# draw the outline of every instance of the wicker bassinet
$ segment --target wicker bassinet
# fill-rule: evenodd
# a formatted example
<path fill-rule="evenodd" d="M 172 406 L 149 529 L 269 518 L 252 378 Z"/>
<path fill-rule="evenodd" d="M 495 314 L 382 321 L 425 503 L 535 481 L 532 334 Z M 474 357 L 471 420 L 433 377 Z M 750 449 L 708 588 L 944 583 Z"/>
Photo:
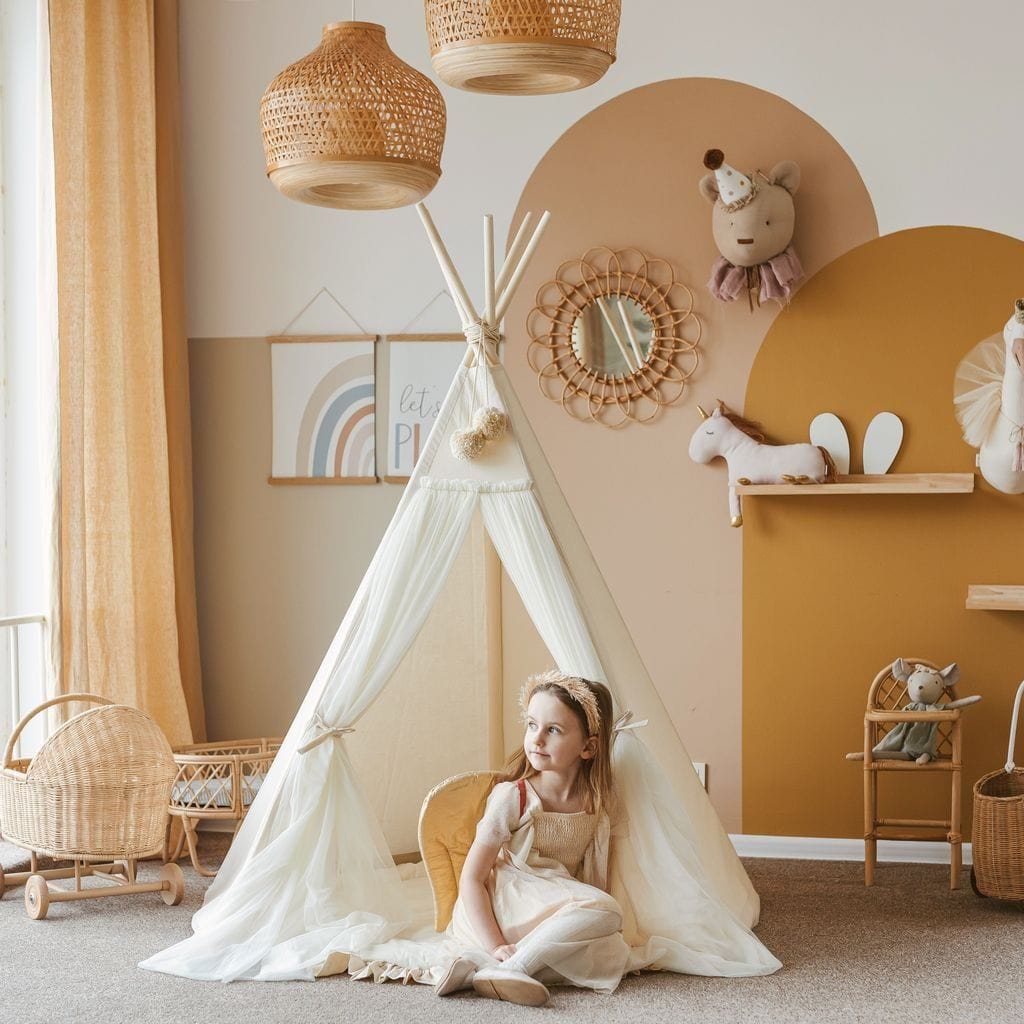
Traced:
<path fill-rule="evenodd" d="M 135 860 L 162 852 L 166 833 L 167 803 L 176 770 L 169 744 L 156 723 L 141 711 L 89 693 L 73 693 L 43 702 L 20 721 L 7 742 L 0 779 L 0 830 L 6 840 L 30 851 L 34 870 L 38 854 L 75 862 L 73 869 L 61 868 L 8 875 L 0 886 L 27 882 L 26 901 L 30 915 L 42 918 L 50 901 L 99 896 L 118 892 L 161 891 L 174 897 L 181 885 L 180 873 L 164 872 L 160 883 L 135 883 Z M 33 718 L 50 707 L 73 701 L 98 704 L 63 723 L 32 758 L 15 760 L 12 755 L 19 736 Z M 123 875 L 127 884 L 111 888 L 82 890 L 80 880 L 97 870 L 109 878 Z M 47 890 L 46 879 L 73 877 L 76 881 L 76 891 Z M 126 864 L 95 864 L 123 859 Z"/>
<path fill-rule="evenodd" d="M 195 744 L 176 748 L 173 754 L 177 772 L 172 789 L 169 810 L 171 815 L 181 820 L 182 829 L 170 858 L 176 861 L 181 855 L 186 841 L 193 867 L 200 875 L 211 877 L 216 873 L 201 866 L 198 854 L 197 823 L 202 820 L 234 820 L 236 831 L 256 796 L 282 742 L 282 738 L 275 737 Z"/>
<path fill-rule="evenodd" d="M 1024 900 L 1024 768 L 1017 767 L 1013 761 L 1017 725 L 1024 688 L 1024 681 L 1017 689 L 1012 716 L 1006 767 L 982 776 L 974 786 L 971 884 L 978 895 L 1018 901 Z"/>

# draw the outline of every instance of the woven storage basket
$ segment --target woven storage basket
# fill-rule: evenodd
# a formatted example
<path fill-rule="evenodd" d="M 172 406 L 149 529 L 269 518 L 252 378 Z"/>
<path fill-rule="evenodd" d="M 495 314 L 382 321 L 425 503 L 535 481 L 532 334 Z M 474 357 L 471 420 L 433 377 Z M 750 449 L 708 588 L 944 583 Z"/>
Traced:
<path fill-rule="evenodd" d="M 449 85 L 472 91 L 521 95 L 566 92 L 591 85 L 601 77 L 616 58 L 615 48 L 622 0 L 575 0 L 571 4 L 546 0 L 425 0 L 425 14 L 433 66 L 439 77 Z"/>
<path fill-rule="evenodd" d="M 283 71 L 270 83 L 261 101 L 260 114 L 268 177 L 285 196 L 314 205 L 356 210 L 388 209 L 419 201 L 429 193 L 439 178 L 447 115 L 441 93 L 428 78 L 399 59 L 388 46 L 382 25 L 352 21 L 326 24 L 319 47 Z"/>
<path fill-rule="evenodd" d="M 107 860 L 114 858 L 142 858 L 163 850 L 169 797 L 176 770 L 170 747 L 160 728 L 145 713 L 91 694 L 71 694 L 41 704 L 20 721 L 7 743 L 0 780 L 0 828 L 5 839 L 34 852 L 60 859 Z M 15 741 L 31 719 L 50 706 L 72 700 L 103 704 L 76 715 L 57 729 L 30 761 L 12 759 Z"/>
<path fill-rule="evenodd" d="M 1009 900 L 1024 900 L 1024 769 L 1016 767 L 1013 760 L 1017 726 L 1024 686 L 1023 681 L 1017 690 L 1012 717 L 1007 762 L 1004 768 L 983 776 L 974 786 L 974 803 L 972 845 L 973 865 L 971 877 L 972 885 L 980 895 Z"/>

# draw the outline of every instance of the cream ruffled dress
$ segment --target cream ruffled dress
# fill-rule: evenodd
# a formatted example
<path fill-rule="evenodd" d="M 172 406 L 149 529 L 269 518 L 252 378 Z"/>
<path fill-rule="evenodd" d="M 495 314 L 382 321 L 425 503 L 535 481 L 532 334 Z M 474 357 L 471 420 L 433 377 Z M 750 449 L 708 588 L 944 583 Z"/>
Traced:
<path fill-rule="evenodd" d="M 540 946 L 530 951 L 547 966 L 539 977 L 549 983 L 561 981 L 606 992 L 614 990 L 623 975 L 630 952 L 620 930 L 622 915 L 617 901 L 607 893 L 609 842 L 612 830 L 606 814 L 548 812 L 528 781 L 524 783 L 525 801 L 521 798 L 519 783 L 496 784 L 490 795 L 475 835 L 502 848 L 487 884 L 497 923 L 507 941 L 521 946 L 535 940 Z M 454 908 L 449 933 L 460 947 L 483 949 L 459 896 Z M 544 929 L 531 941 L 530 934 L 559 911 L 561 924 L 556 934 Z"/>

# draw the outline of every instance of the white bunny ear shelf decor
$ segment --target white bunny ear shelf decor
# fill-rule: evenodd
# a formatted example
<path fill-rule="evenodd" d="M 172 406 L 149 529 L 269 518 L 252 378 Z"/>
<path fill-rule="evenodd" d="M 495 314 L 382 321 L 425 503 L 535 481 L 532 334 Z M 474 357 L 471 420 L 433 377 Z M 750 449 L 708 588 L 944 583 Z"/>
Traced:
<path fill-rule="evenodd" d="M 873 417 L 868 426 L 863 443 L 862 456 L 863 474 L 880 476 L 889 472 L 901 448 L 904 432 L 902 421 L 893 412 L 880 412 Z M 821 413 L 811 421 L 809 435 L 812 443 L 828 450 L 834 459 L 839 474 L 845 476 L 850 472 L 850 441 L 846 429 L 839 417 L 832 413 Z"/>

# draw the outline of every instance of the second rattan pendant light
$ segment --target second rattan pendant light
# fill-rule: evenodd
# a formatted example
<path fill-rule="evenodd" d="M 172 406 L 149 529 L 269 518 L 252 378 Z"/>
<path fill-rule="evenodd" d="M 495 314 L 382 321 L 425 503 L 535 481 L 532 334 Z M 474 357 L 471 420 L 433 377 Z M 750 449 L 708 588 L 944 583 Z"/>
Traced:
<path fill-rule="evenodd" d="M 615 48 L 622 0 L 425 0 L 425 12 L 433 66 L 440 78 L 448 84 L 471 91 L 521 95 L 565 92 L 586 87 L 599 80 L 615 59 Z"/>
<path fill-rule="evenodd" d="M 446 112 L 439 89 L 425 76 L 400 60 L 388 47 L 383 26 L 366 22 L 348 21 L 326 24 L 319 47 L 283 71 L 271 82 L 261 100 L 260 115 L 269 178 L 285 196 L 315 205 L 354 210 L 388 209 L 418 202 L 430 192 L 441 175 L 440 160 L 445 136 Z"/>

